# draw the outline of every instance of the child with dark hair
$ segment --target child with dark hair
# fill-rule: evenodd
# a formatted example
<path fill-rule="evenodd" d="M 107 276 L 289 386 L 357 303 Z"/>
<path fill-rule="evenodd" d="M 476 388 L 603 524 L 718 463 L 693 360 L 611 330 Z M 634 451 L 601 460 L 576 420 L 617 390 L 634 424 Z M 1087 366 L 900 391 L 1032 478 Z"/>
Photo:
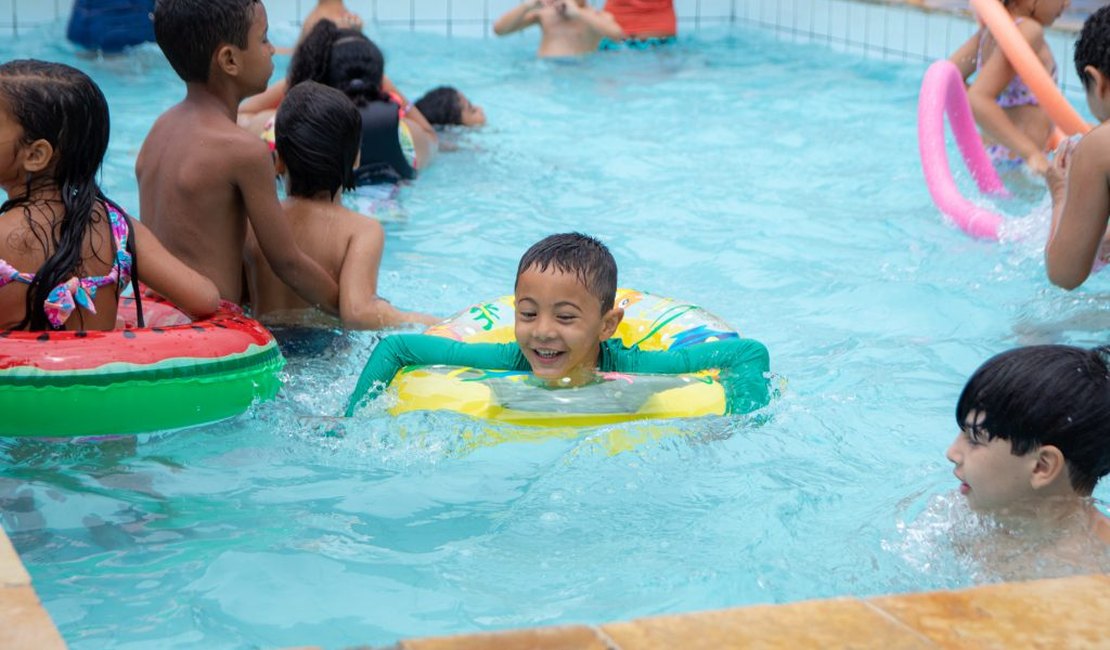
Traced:
<path fill-rule="evenodd" d="M 384 87 L 384 57 L 377 45 L 358 30 L 340 29 L 330 22 L 322 20 L 306 38 L 293 57 L 287 77 L 290 89 L 305 80 L 313 80 L 343 91 L 355 104 L 362 117 L 362 158 L 356 176 L 358 185 L 395 182 L 414 178 L 417 170 L 427 166 L 436 152 L 438 143 L 434 131 L 424 118 L 415 119 L 410 116 L 411 108 L 397 95 Z"/>
<path fill-rule="evenodd" d="M 1089 499 L 1098 481 L 1110 471 L 1110 369 L 1107 364 L 1108 346 L 1091 350 L 1061 345 L 1041 345 L 1012 350 L 996 355 L 977 369 L 960 394 L 955 416 L 960 432 L 945 455 L 955 466 L 954 474 L 961 482 L 960 490 L 973 510 L 990 514 L 1002 520 L 1022 522 L 1021 529 L 1035 536 L 1077 513 L 1084 516 L 1093 535 L 1110 544 L 1110 521 Z"/>
<path fill-rule="evenodd" d="M 278 201 L 272 159 L 266 144 L 236 126 L 234 112 L 241 99 L 264 89 L 273 69 L 273 48 L 268 39 L 265 7 L 257 0 L 157 0 L 153 18 L 156 38 L 166 57 L 186 85 L 186 98 L 158 118 L 143 144 L 136 162 L 141 212 L 148 225 L 182 260 L 214 281 L 224 299 L 239 303 L 243 293 L 243 251 L 248 223 L 273 270 L 307 301 L 329 311 L 336 311 L 338 289 L 332 277 L 299 249 Z"/>
<path fill-rule="evenodd" d="M 285 180 L 288 197 L 284 204 L 284 212 L 302 249 L 329 272 L 339 285 L 339 314 L 342 325 L 350 329 L 378 329 L 412 323 L 431 324 L 439 320 L 427 314 L 400 311 L 377 295 L 378 272 L 384 245 L 384 231 L 378 222 L 344 208 L 340 202 L 341 191 L 354 188 L 354 169 L 359 155 L 360 113 L 341 91 L 310 81 L 295 85 L 286 96 L 276 116 L 277 132 L 276 146 L 277 169 Z M 277 313 L 312 308 L 275 275 L 252 240 L 248 248 L 248 272 L 255 315 L 274 319 Z"/>
<path fill-rule="evenodd" d="M 288 89 L 300 81 L 309 80 L 336 87 L 337 80 L 330 69 L 333 56 L 333 46 L 339 42 L 360 39 L 370 43 L 373 49 L 366 48 L 360 55 L 372 57 L 374 66 L 382 70 L 374 74 L 373 84 L 401 108 L 402 120 L 409 133 L 405 138 L 413 140 L 417 152 L 413 155 L 416 160 L 429 161 L 437 150 L 437 137 L 434 128 L 414 105 L 409 102 L 384 72 L 384 58 L 378 48 L 357 27 L 338 24 L 326 18 L 316 21 L 313 27 L 305 32 L 295 51 L 285 79 L 275 83 L 263 92 L 244 101 L 239 108 L 237 121 L 244 129 L 270 138 L 273 125 L 273 115 Z M 347 56 L 348 61 L 356 65 L 363 64 L 358 59 Z M 425 166 L 423 162 L 416 166 Z M 362 70 L 356 72 L 361 76 Z"/>
<path fill-rule="evenodd" d="M 1084 84 L 1088 106 L 1100 124 L 1078 141 L 1066 140 L 1059 146 L 1047 176 L 1053 207 L 1050 236 L 1045 248 L 1046 272 L 1051 283 L 1066 289 L 1074 289 L 1086 280 L 1100 255 L 1100 249 L 1108 250 L 1104 243 L 1110 211 L 1110 127 L 1105 123 L 1110 117 L 1110 7 L 1102 7 L 1086 20 L 1074 48 L 1074 60 L 1077 72 Z"/>
<path fill-rule="evenodd" d="M 115 328 L 119 293 L 140 279 L 194 317 L 208 316 L 218 308 L 219 296 L 215 285 L 168 253 L 146 227 L 131 219 L 119 206 L 104 196 L 95 180 L 108 147 L 110 122 L 107 101 L 95 83 L 84 73 L 67 65 L 31 60 L 15 60 L 0 64 L 0 186 L 9 197 L 0 207 L 0 329 L 41 330 L 53 329 L 108 330 Z M 141 261 L 142 278 L 134 277 Z"/>
<path fill-rule="evenodd" d="M 612 338 L 623 317 L 623 310 L 614 304 L 617 286 L 617 266 L 608 248 L 596 239 L 576 232 L 549 236 L 532 246 L 520 260 L 515 283 L 515 343 L 466 343 L 429 335 L 401 335 L 384 338 L 376 347 L 361 374 L 345 412 L 351 417 L 368 393 L 375 398 L 403 366 L 438 364 L 494 370 L 529 371 L 552 388 L 578 387 L 596 381 L 598 372 L 674 374 L 717 368 L 726 393 L 728 413 L 746 413 L 768 404 L 768 385 L 769 357 L 765 345 L 750 339 L 732 338 L 692 345 L 679 350 L 643 351 L 637 346 L 625 347 L 619 338 Z"/>
<path fill-rule="evenodd" d="M 447 86 L 440 86 L 430 91 L 415 102 L 416 107 L 434 127 L 454 126 L 477 127 L 486 124 L 486 117 L 482 108 L 471 103 L 467 97 L 460 91 L 453 87 Z"/>

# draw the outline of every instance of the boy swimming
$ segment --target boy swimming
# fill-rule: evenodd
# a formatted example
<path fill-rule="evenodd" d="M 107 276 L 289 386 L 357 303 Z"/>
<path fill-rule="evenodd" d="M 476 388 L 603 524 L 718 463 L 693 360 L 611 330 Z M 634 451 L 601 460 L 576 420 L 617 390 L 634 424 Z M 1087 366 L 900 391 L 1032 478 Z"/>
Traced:
<path fill-rule="evenodd" d="M 1110 471 L 1110 368 L 1107 363 L 1108 346 L 1091 350 L 1061 345 L 1041 345 L 1012 350 L 996 355 L 976 370 L 963 389 L 956 408 L 956 419 L 961 431 L 946 452 L 971 510 L 987 514 L 1032 538 L 1060 535 L 1056 545 L 1062 549 L 1084 537 L 1110 544 L 1110 521 L 1089 499 L 1098 481 Z M 1063 523 L 1080 521 L 1065 531 Z"/>
<path fill-rule="evenodd" d="M 354 171 L 360 150 L 361 119 L 358 108 L 340 91 L 309 80 L 293 86 L 282 102 L 276 117 L 276 167 L 285 179 L 288 197 L 283 206 L 301 248 L 328 271 L 340 286 L 339 314 L 343 327 L 350 329 L 377 329 L 409 323 L 432 324 L 440 320 L 433 316 L 399 310 L 377 295 L 379 268 L 384 246 L 384 232 L 380 223 L 343 207 L 340 201 L 342 190 L 355 187 Z M 255 315 L 261 317 L 277 312 L 311 308 L 275 275 L 259 250 L 256 239 L 252 238 L 247 249 L 248 271 Z"/>
<path fill-rule="evenodd" d="M 636 347 L 625 347 L 619 339 L 611 339 L 623 317 L 623 310 L 615 305 L 617 266 L 610 252 L 599 240 L 577 233 L 551 235 L 532 246 L 519 261 L 515 285 L 515 344 L 465 343 L 430 335 L 398 335 L 384 338 L 372 353 L 349 400 L 345 415 L 351 416 L 367 394 L 376 397 L 403 366 L 438 364 L 489 369 L 529 371 L 551 388 L 582 386 L 596 380 L 598 372 L 677 374 L 718 367 L 730 414 L 749 412 L 768 404 L 769 355 L 765 346 L 756 340 L 736 338 L 704 343 L 670 351 L 643 351 Z"/>
<path fill-rule="evenodd" d="M 534 25 L 540 25 L 542 32 L 541 43 L 537 55 L 541 57 L 573 57 L 597 51 L 602 38 L 617 41 L 624 39 L 624 33 L 611 15 L 589 6 L 585 0 L 526 0 L 521 4 L 508 11 L 495 22 L 492 30 L 499 36 L 510 34 Z"/>
<path fill-rule="evenodd" d="M 258 0 L 159 0 L 153 13 L 156 40 L 174 69 L 186 83 L 187 97 L 158 118 L 143 144 L 136 163 L 142 219 L 171 252 L 194 269 L 213 280 L 225 300 L 242 301 L 243 249 L 249 220 L 262 251 L 276 274 L 308 302 L 331 312 L 337 311 L 338 287 L 330 275 L 296 246 L 292 231 L 278 203 L 273 162 L 266 144 L 235 125 L 236 106 L 245 97 L 264 90 L 273 69 L 273 46 L 268 42 L 266 10 Z"/>

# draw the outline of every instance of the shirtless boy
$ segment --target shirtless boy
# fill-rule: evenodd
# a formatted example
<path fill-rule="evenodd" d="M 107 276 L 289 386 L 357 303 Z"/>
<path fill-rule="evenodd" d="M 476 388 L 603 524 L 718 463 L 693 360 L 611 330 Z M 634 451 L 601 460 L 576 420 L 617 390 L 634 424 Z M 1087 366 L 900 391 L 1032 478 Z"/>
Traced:
<path fill-rule="evenodd" d="M 507 35 L 537 24 L 542 28 L 542 38 L 538 53 L 538 57 L 564 57 L 577 56 L 596 51 L 603 38 L 618 41 L 625 38 L 621 28 L 610 14 L 590 7 L 585 0 L 524 0 L 526 1 L 502 15 L 492 27 L 496 35 Z"/>
<path fill-rule="evenodd" d="M 249 221 L 263 253 L 276 274 L 308 302 L 333 313 L 337 311 L 338 287 L 329 274 L 299 249 L 277 198 L 274 166 L 267 145 L 236 126 L 236 109 L 242 98 L 264 90 L 273 70 L 273 48 L 267 39 L 267 13 L 259 0 L 158 0 L 153 16 L 156 41 L 186 86 L 186 99 L 166 111 L 155 123 L 143 144 L 136 163 L 142 220 L 174 255 L 215 282 L 223 299 L 242 301 L 243 251 Z"/>

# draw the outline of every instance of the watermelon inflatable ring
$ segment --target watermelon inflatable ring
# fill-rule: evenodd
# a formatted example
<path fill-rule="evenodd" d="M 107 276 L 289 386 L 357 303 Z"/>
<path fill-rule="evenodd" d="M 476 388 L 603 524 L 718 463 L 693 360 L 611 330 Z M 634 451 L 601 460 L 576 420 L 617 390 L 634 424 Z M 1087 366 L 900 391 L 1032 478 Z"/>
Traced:
<path fill-rule="evenodd" d="M 195 322 L 167 302 L 151 299 L 142 300 L 146 327 L 134 328 L 135 310 L 132 299 L 124 298 L 120 304 L 117 329 L 110 331 L 60 331 L 42 332 L 0 331 L 0 436 L 29 437 L 97 436 L 158 431 L 208 423 L 240 414 L 255 402 L 270 399 L 278 392 L 284 360 L 271 333 L 255 320 L 245 317 L 236 305 L 224 302 L 213 317 Z"/>

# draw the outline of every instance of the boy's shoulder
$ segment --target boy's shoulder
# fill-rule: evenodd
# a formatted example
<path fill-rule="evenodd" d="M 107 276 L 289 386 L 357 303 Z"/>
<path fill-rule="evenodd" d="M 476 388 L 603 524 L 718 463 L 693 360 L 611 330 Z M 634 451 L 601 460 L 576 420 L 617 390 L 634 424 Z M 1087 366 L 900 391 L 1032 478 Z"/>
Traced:
<path fill-rule="evenodd" d="M 1110 122 L 1105 122 L 1096 126 L 1080 140 L 1076 147 L 1076 152 L 1082 151 L 1083 157 L 1110 174 Z"/>

